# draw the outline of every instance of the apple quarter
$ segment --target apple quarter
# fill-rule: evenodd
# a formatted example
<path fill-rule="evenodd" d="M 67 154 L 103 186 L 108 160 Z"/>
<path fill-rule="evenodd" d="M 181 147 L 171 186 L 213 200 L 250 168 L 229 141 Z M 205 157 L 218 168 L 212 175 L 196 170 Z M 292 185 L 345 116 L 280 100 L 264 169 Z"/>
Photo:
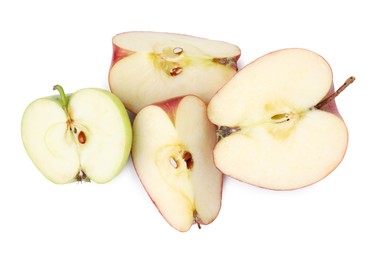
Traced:
<path fill-rule="evenodd" d="M 240 49 L 236 46 L 226 42 L 206 39 L 187 35 L 157 32 L 126 32 L 118 34 L 113 37 L 113 56 L 108 78 L 111 91 L 119 97 L 130 111 L 136 113 L 144 106 L 176 97 L 191 94 L 198 96 L 207 103 L 210 99 L 237 71 L 237 61 L 240 56 Z"/>
<path fill-rule="evenodd" d="M 180 231 L 187 231 L 194 224 L 209 224 L 217 217 L 221 204 L 222 182 L 222 174 L 214 165 L 212 151 L 216 142 L 216 127 L 208 120 L 205 103 L 195 96 L 186 96 L 147 106 L 136 115 L 133 126 L 134 138 L 132 149 L 132 158 L 137 173 L 146 191 L 162 215 L 171 226 Z"/>

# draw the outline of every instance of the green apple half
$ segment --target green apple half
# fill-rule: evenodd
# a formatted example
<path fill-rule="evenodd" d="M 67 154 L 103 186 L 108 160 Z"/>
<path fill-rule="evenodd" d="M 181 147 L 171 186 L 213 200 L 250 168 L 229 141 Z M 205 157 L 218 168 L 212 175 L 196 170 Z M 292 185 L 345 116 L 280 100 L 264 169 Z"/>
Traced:
<path fill-rule="evenodd" d="M 236 46 L 227 42 L 211 40 L 187 35 L 157 32 L 124 32 L 113 37 L 113 56 L 108 78 L 111 91 L 119 97 L 130 111 L 136 113 L 144 106 L 176 97 L 191 94 L 200 97 L 204 102 L 208 103 L 211 97 L 237 72 L 237 61 L 240 56 L 240 49 Z"/>
<path fill-rule="evenodd" d="M 221 138 L 214 150 L 215 165 L 224 173 L 236 179 L 261 187 L 277 190 L 288 190 L 300 188 L 317 182 L 334 170 L 344 157 L 347 148 L 348 138 L 347 128 L 337 109 L 333 96 L 332 71 L 329 65 L 320 55 L 308 50 L 295 48 L 276 51 L 268 54 L 256 60 L 245 67 L 213 97 L 208 106 L 208 114 L 210 121 L 219 126 L 218 134 Z"/>
<path fill-rule="evenodd" d="M 121 171 L 129 156 L 132 138 L 132 133 L 130 121 L 124 105 L 115 95 L 108 91 L 94 88 L 82 89 L 70 95 L 66 96 L 60 85 L 53 88 L 59 91 L 60 95 L 43 98 L 34 101 L 26 108 L 22 120 L 21 133 L 24 146 L 29 156 L 35 165 L 46 178 L 55 183 L 62 184 L 76 181 L 91 180 L 97 183 L 105 183 L 111 180 Z"/>
<path fill-rule="evenodd" d="M 206 104 L 194 95 L 176 98 L 145 107 L 136 116 L 133 124 L 134 138 L 132 149 L 132 158 L 137 173 L 146 191 L 160 212 L 169 224 L 176 229 L 183 232 L 189 230 L 192 224 L 209 224 L 215 219 L 219 212 L 221 204 L 222 184 L 222 173 L 215 167 L 212 152 L 216 142 L 216 128 L 207 118 Z"/>

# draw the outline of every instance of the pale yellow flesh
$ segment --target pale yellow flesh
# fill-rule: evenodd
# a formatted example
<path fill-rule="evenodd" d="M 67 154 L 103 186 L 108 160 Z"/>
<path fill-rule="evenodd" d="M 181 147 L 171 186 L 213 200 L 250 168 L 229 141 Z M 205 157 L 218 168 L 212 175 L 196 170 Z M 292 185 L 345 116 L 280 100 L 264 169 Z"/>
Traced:
<path fill-rule="evenodd" d="M 67 133 L 66 116 L 60 104 L 50 99 L 44 98 L 33 102 L 24 112 L 21 129 L 22 133 L 22 137 L 25 148 L 34 164 L 45 177 L 55 183 L 66 183 L 72 181 L 80 170 L 80 166 L 77 146 L 71 135 Z"/>
<path fill-rule="evenodd" d="M 216 164 L 224 173 L 242 181 L 266 188 L 279 190 L 294 189 L 306 186 L 319 181 L 331 172 L 341 162 L 347 147 L 347 130 L 343 121 L 335 115 L 313 108 L 329 91 L 332 81 L 332 75 L 330 67 L 322 57 L 309 51 L 300 49 L 287 49 L 266 55 L 247 66 L 234 77 L 209 103 L 208 112 L 211 121 L 219 126 L 238 127 L 242 130 L 221 139 L 215 149 L 214 154 Z M 289 114 L 289 121 L 285 121 L 280 115 Z"/>
<path fill-rule="evenodd" d="M 114 37 L 114 44 L 133 53 L 115 63 L 111 69 L 109 75 L 109 82 L 112 92 L 119 96 L 127 108 L 134 112 L 138 112 L 143 107 L 147 105 L 174 97 L 192 94 L 196 95 L 206 102 L 237 72 L 231 65 L 227 66 L 213 61 L 214 58 L 232 58 L 240 55 L 240 51 L 238 47 L 229 43 L 176 34 L 166 34 L 141 32 L 135 33 L 125 33 Z M 172 76 L 164 71 L 156 60 L 156 55 L 160 54 L 167 48 L 173 49 L 177 47 L 181 48 L 184 52 L 175 59 L 182 68 L 182 72 L 175 76 Z"/>
<path fill-rule="evenodd" d="M 216 165 L 226 174 L 232 177 L 254 185 L 266 188 L 278 190 L 287 190 L 294 189 L 310 185 L 320 180 L 332 172 L 342 159 L 344 155 L 347 145 L 347 132 L 346 127 L 342 120 L 335 115 L 320 111 L 312 111 L 303 116 L 290 131 L 287 137 L 279 138 L 271 132 L 278 131 L 278 126 L 266 125 L 256 126 L 244 135 L 240 132 L 229 136 L 220 141 L 214 150 L 214 154 Z"/>
<path fill-rule="evenodd" d="M 25 147 L 30 157 L 39 170 L 51 181 L 57 183 L 67 183 L 75 180 L 77 174 L 82 170 L 93 182 L 102 183 L 110 181 L 120 172 L 128 157 L 131 144 L 132 133 L 128 116 L 121 102 L 110 93 L 96 89 L 84 89 L 75 93 L 69 100 L 68 111 L 73 122 L 72 129 L 76 128 L 78 132 L 71 131 L 68 126 L 67 117 L 60 104 L 52 99 L 44 98 L 35 101 L 27 108 L 23 117 L 22 128 L 22 136 Z M 79 143 L 78 136 L 80 130 L 84 132 L 86 139 L 85 143 Z"/>
<path fill-rule="evenodd" d="M 146 190 L 160 212 L 171 226 L 180 231 L 187 231 L 195 221 L 206 224 L 212 222 L 218 214 L 221 205 L 222 175 L 214 165 L 212 151 L 216 142 L 215 127 L 207 120 L 205 104 L 197 98 L 191 96 L 183 99 L 176 110 L 175 126 L 169 116 L 159 106 L 149 106 L 145 108 L 136 116 L 133 127 L 134 131 L 134 141 L 132 149 L 132 158 L 139 177 Z M 193 169 L 187 169 L 186 165 L 179 152 L 188 151 L 192 154 L 193 162 Z M 176 169 L 171 162 L 171 158 L 175 158 L 178 165 Z M 198 215 L 195 220 L 195 211 Z"/>

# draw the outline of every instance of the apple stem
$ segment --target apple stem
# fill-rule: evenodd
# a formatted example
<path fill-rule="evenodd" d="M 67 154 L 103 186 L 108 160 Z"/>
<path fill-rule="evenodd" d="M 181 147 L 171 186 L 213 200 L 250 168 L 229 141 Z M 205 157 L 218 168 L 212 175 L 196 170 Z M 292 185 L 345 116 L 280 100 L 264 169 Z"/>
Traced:
<path fill-rule="evenodd" d="M 199 229 L 201 229 L 200 220 L 200 219 L 196 210 L 195 209 L 193 216 L 194 214 L 194 221 L 197 225 Z"/>
<path fill-rule="evenodd" d="M 71 119 L 68 113 L 67 106 L 68 106 L 68 102 L 63 88 L 59 85 L 55 85 L 53 88 L 53 90 L 58 90 L 61 98 L 62 100 L 62 107 L 66 114 L 69 120 L 71 121 Z"/>
<path fill-rule="evenodd" d="M 354 76 L 350 76 L 345 82 L 339 89 L 326 98 L 324 99 L 315 106 L 313 106 L 317 109 L 319 109 L 321 108 L 332 101 L 334 99 L 344 90 L 351 84 L 355 81 L 355 77 Z"/>

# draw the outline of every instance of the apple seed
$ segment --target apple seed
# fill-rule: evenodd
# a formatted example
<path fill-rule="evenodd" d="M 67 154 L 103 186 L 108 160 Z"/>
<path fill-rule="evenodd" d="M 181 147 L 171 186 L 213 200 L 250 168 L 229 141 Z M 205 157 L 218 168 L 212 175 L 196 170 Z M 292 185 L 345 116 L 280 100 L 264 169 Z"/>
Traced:
<path fill-rule="evenodd" d="M 169 160 L 170 163 L 173 168 L 177 169 L 178 167 L 178 162 L 172 157 L 170 157 Z"/>
<path fill-rule="evenodd" d="M 86 140 L 86 136 L 83 131 L 80 131 L 79 135 L 78 133 L 78 140 L 81 144 L 85 144 Z M 75 132 L 76 134 L 77 130 L 75 127 Z"/>
<path fill-rule="evenodd" d="M 170 70 L 170 74 L 171 76 L 175 76 L 179 75 L 182 71 L 183 69 L 180 67 L 175 67 Z"/>
<path fill-rule="evenodd" d="M 281 114 L 277 114 L 271 117 L 272 120 L 276 123 L 281 123 L 285 122 L 290 121 L 290 115 L 287 113 L 283 113 Z"/>
<path fill-rule="evenodd" d="M 179 55 L 183 52 L 183 49 L 181 47 L 177 47 L 173 49 L 174 54 Z"/>
<path fill-rule="evenodd" d="M 192 156 L 190 152 L 184 152 L 183 156 L 183 160 L 185 161 L 187 168 L 188 169 L 192 169 L 193 165 L 193 160 Z"/>

